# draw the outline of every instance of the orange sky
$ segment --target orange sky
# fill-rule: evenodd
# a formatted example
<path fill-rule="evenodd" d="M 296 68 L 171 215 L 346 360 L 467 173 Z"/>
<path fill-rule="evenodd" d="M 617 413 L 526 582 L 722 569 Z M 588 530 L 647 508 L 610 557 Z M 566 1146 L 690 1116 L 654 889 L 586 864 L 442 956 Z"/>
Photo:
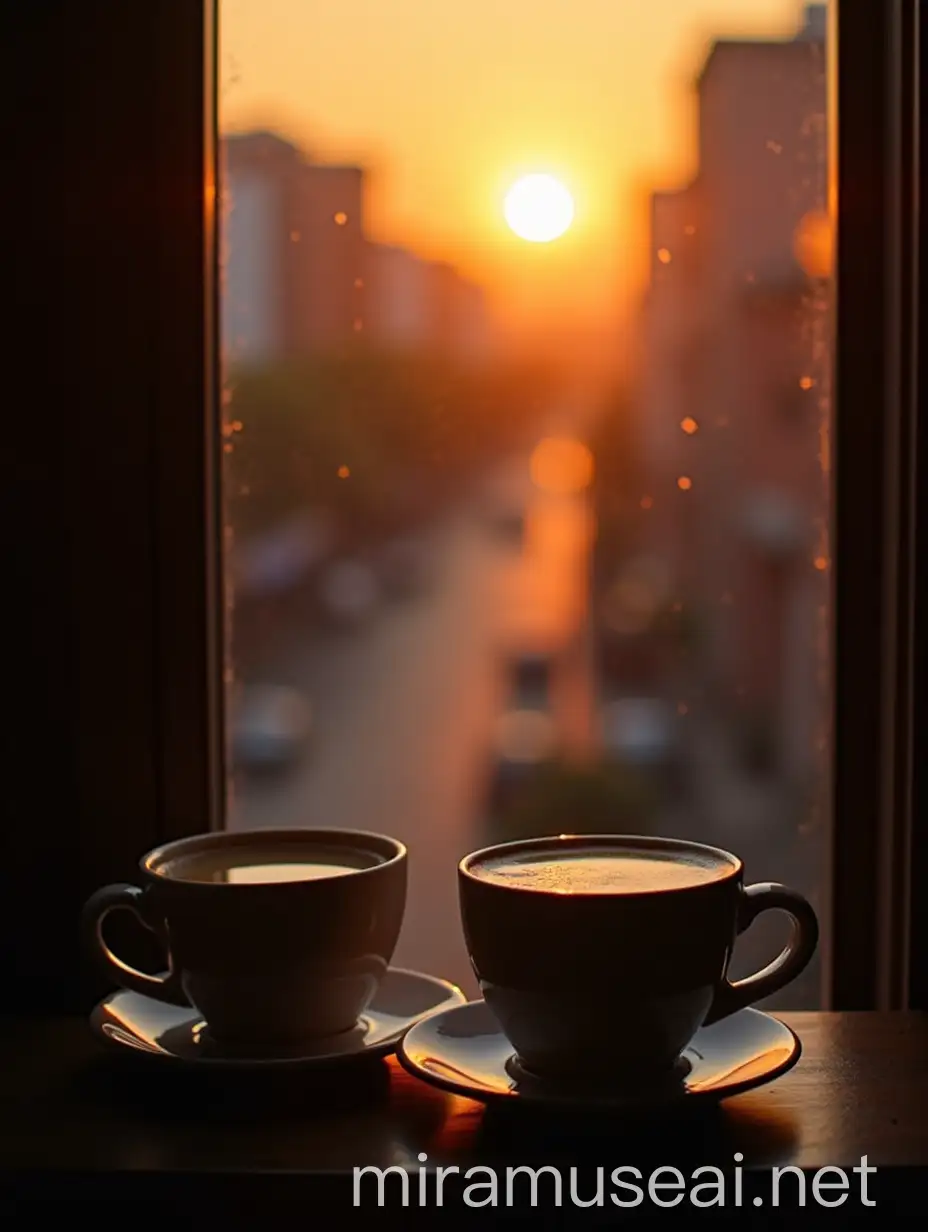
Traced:
<path fill-rule="evenodd" d="M 643 261 L 642 200 L 647 188 L 669 185 L 689 173 L 692 154 L 687 86 L 713 35 L 789 35 L 796 29 L 802 5 L 796 0 L 336 0 L 221 0 L 221 118 L 225 128 L 274 127 L 320 158 L 364 163 L 371 171 L 367 229 L 373 236 L 451 260 L 487 287 L 499 319 L 519 329 L 566 319 L 578 330 L 611 324 L 641 277 Z M 569 235 L 549 245 L 530 245 L 509 234 L 501 214 L 504 191 L 522 171 L 555 172 L 574 193 L 578 214 Z"/>

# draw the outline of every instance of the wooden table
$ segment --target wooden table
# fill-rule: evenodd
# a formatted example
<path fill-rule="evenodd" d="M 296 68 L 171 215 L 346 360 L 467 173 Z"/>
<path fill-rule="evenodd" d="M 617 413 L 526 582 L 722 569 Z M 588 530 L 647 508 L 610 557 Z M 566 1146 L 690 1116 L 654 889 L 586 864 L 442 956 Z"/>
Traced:
<path fill-rule="evenodd" d="M 591 1120 L 491 1108 L 433 1089 L 407 1075 L 392 1058 L 346 1076 L 271 1084 L 264 1078 L 178 1073 L 143 1063 L 129 1064 L 103 1054 L 82 1020 L 12 1020 L 2 1026 L 4 1066 L 0 1140 L 0 1181 L 8 1202 L 26 1198 L 144 1194 L 167 1202 L 221 1193 L 237 1206 L 301 1200 L 327 1177 L 347 1180 L 356 1166 L 401 1164 L 419 1170 L 419 1153 L 427 1155 L 426 1166 L 521 1165 L 589 1168 L 673 1164 L 685 1172 L 705 1163 L 730 1169 L 737 1151 L 754 1176 L 788 1163 L 810 1171 L 832 1164 L 850 1170 L 865 1156 L 880 1172 L 928 1168 L 928 1014 L 792 1013 L 782 1016 L 803 1039 L 804 1053 L 796 1069 L 768 1087 L 731 1099 L 720 1107 L 652 1121 Z"/>

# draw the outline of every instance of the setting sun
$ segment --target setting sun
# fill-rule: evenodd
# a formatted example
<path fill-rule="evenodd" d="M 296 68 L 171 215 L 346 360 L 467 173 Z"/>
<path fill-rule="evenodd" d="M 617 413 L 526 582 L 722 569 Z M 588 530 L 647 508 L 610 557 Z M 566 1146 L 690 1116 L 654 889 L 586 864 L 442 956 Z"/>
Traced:
<path fill-rule="evenodd" d="M 564 234 L 572 224 L 574 216 L 574 203 L 569 191 L 551 175 L 533 174 L 518 180 L 508 193 L 505 200 L 504 212 L 507 223 L 515 234 L 526 241 L 537 243 L 551 242 Z"/>

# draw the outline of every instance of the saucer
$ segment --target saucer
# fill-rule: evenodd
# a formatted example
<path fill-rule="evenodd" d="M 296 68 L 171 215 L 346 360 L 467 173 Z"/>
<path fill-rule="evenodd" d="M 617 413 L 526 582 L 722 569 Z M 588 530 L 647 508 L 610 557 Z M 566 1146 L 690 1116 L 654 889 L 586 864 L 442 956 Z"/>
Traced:
<path fill-rule="evenodd" d="M 97 1005 L 90 1018 L 91 1030 L 108 1049 L 128 1056 L 134 1055 L 169 1064 L 224 1069 L 315 1069 L 355 1061 L 360 1057 L 379 1057 L 393 1052 L 402 1035 L 425 1015 L 463 1006 L 466 998 L 457 987 L 441 979 L 409 970 L 389 968 L 371 1003 L 353 1030 L 272 1053 L 252 1054 L 223 1048 L 211 1039 L 204 1020 L 192 1008 L 174 1007 L 134 992 L 118 991 Z"/>
<path fill-rule="evenodd" d="M 600 1079 L 584 1085 L 543 1080 L 523 1070 L 484 1000 L 469 1002 L 430 1016 L 407 1032 L 396 1053 L 406 1071 L 432 1085 L 481 1102 L 515 1101 L 564 1106 L 619 1108 L 660 1106 L 697 1101 L 718 1101 L 768 1083 L 792 1068 L 802 1053 L 799 1039 L 789 1027 L 762 1011 L 746 1008 L 698 1032 L 666 1082 L 634 1094 L 609 1090 Z"/>

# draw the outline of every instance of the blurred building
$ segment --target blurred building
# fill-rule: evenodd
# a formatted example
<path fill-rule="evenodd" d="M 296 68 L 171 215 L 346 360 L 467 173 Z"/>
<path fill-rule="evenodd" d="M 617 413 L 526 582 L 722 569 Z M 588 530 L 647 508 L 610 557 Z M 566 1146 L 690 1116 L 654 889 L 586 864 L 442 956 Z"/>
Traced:
<path fill-rule="evenodd" d="M 695 183 L 679 190 L 653 193 L 650 202 L 650 275 L 641 325 L 643 362 L 637 387 L 638 439 L 645 471 L 643 478 L 649 540 L 669 562 L 678 585 L 685 586 L 696 570 L 688 537 L 690 521 L 680 518 L 675 492 L 678 477 L 687 475 L 692 466 L 692 442 L 680 425 L 692 411 L 693 392 L 702 353 L 695 323 L 699 318 L 699 246 L 696 241 L 699 197 Z"/>
<path fill-rule="evenodd" d="M 490 356 L 491 332 L 485 296 L 481 288 L 462 277 L 455 267 L 447 263 L 427 260 L 399 246 L 370 243 L 367 247 L 365 290 L 364 335 L 371 344 L 389 349 L 443 355 L 467 364 L 480 364 Z"/>
<path fill-rule="evenodd" d="M 365 173 L 362 168 L 314 163 L 296 146 L 271 131 L 230 135 L 223 141 L 224 169 L 222 338 L 225 353 L 233 362 L 260 363 L 331 349 L 360 336 L 371 345 L 404 351 L 428 351 L 479 364 L 490 355 L 490 328 L 483 290 L 462 277 L 452 265 L 426 260 L 403 247 L 374 243 L 366 238 L 364 224 Z"/>
<path fill-rule="evenodd" d="M 812 6 L 799 37 L 790 41 L 720 40 L 712 46 L 696 83 L 698 103 L 698 170 L 693 182 L 678 191 L 655 193 L 651 202 L 651 277 L 641 322 L 642 364 L 636 397 L 648 504 L 649 544 L 668 563 L 675 591 L 695 616 L 701 634 L 696 687 L 735 730 L 757 724 L 766 729 L 777 770 L 800 780 L 814 765 L 822 698 L 822 615 L 826 601 L 824 532 L 827 507 L 826 459 L 830 320 L 826 262 L 816 258 L 816 236 L 827 238 L 828 153 L 824 8 Z"/>
<path fill-rule="evenodd" d="M 402 247 L 370 242 L 365 249 L 365 299 L 364 334 L 371 344 L 384 349 L 407 352 L 419 349 L 429 338 L 432 317 L 429 290 L 428 265 L 422 258 Z"/>
<path fill-rule="evenodd" d="M 224 142 L 224 206 L 222 336 L 224 350 L 233 362 L 264 362 L 334 347 L 354 336 L 362 320 L 364 251 L 363 224 L 364 173 L 361 168 L 314 164 L 294 145 L 270 131 L 228 136 Z"/>
<path fill-rule="evenodd" d="M 436 344 L 440 350 L 462 363 L 479 363 L 487 358 L 490 344 L 490 330 L 485 296 L 482 288 L 462 277 L 455 267 L 447 263 L 437 262 L 431 265 L 431 291 Z"/>

